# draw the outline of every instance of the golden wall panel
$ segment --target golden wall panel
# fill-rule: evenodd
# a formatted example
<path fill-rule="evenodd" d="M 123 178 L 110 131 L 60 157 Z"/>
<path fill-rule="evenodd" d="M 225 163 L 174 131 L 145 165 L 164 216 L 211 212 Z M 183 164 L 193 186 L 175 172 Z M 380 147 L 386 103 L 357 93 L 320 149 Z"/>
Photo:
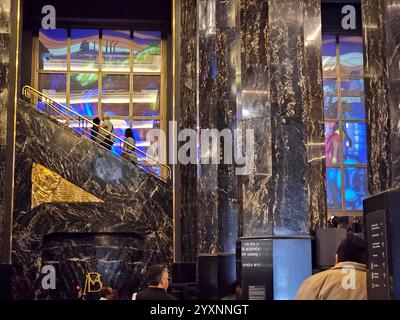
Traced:
<path fill-rule="evenodd" d="M 32 170 L 32 208 L 33 208 L 43 203 L 60 202 L 102 202 L 104 201 L 78 187 L 70 182 L 64 179 L 58 174 L 40 164 L 34 163 Z"/>

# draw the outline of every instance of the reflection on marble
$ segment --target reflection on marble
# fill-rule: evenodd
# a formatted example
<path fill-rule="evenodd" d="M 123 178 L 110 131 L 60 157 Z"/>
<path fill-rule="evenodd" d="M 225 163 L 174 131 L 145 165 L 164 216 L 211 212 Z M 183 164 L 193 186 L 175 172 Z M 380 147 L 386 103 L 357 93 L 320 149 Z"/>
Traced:
<path fill-rule="evenodd" d="M 237 94 L 241 89 L 236 80 L 236 75 L 240 66 L 239 47 L 240 36 L 239 32 L 238 0 L 198 0 L 198 18 L 199 22 L 198 33 L 198 48 L 199 52 L 198 69 L 199 88 L 198 95 L 198 124 L 200 129 L 217 129 L 221 131 L 225 129 L 235 130 L 236 126 Z M 237 179 L 234 169 L 234 165 L 223 164 L 223 159 L 220 159 L 221 164 L 203 164 L 199 165 L 197 185 L 197 202 L 198 228 L 197 233 L 198 245 L 198 253 L 230 253 L 235 252 L 237 233 L 237 216 L 238 212 L 237 195 Z M 211 154 L 201 155 L 202 159 L 214 156 Z"/>
<path fill-rule="evenodd" d="M 179 109 L 180 115 L 179 130 L 188 128 L 196 130 L 197 126 L 197 121 L 196 117 L 197 111 L 197 73 L 196 75 L 197 43 L 197 8 L 196 1 L 190 0 L 182 0 L 180 10 L 181 23 L 179 27 L 181 40 L 180 45 L 180 55 L 179 59 L 180 63 L 180 104 Z M 177 190 L 180 194 L 180 205 L 181 241 L 182 261 L 187 262 L 192 262 L 196 261 L 197 255 L 197 214 L 196 210 L 197 192 L 196 186 L 197 174 L 197 169 L 195 164 L 190 164 L 184 165 L 180 164 L 180 180 L 181 190 Z"/>
<path fill-rule="evenodd" d="M 253 174 L 242 178 L 241 188 L 243 208 L 241 223 L 241 235 L 246 237 L 275 235 L 288 236 L 307 235 L 316 228 L 326 226 L 326 197 L 324 173 L 325 169 L 323 158 L 323 132 L 321 56 L 321 36 L 320 3 L 316 1 L 290 0 L 285 2 L 273 0 L 242 0 L 240 4 L 241 26 L 241 59 L 242 103 L 239 114 L 240 118 L 239 126 L 244 129 L 255 129 L 255 169 Z"/>
<path fill-rule="evenodd" d="M 303 1 L 304 21 L 304 81 L 303 85 L 304 89 L 303 97 L 304 109 L 304 116 L 307 126 L 307 153 L 308 169 L 306 177 L 306 183 L 308 191 L 308 202 L 310 221 L 310 230 L 313 234 L 317 228 L 322 228 L 326 227 L 327 221 L 327 207 L 326 180 L 325 175 L 326 169 L 324 155 L 325 157 L 325 142 L 323 120 L 323 97 L 322 74 L 322 50 L 321 27 L 321 1 L 316 0 Z"/>
<path fill-rule="evenodd" d="M 274 234 L 285 236 L 309 234 L 309 221 L 307 191 L 305 180 L 307 165 L 307 126 L 304 117 L 303 91 L 304 87 L 304 40 L 303 35 L 304 21 L 301 0 L 293 0 L 285 1 L 269 0 L 269 42 L 271 58 L 270 74 L 272 133 L 273 153 L 272 157 L 274 194 L 273 195 L 272 212 L 274 219 Z"/>
<path fill-rule="evenodd" d="M 273 234 L 273 221 L 270 208 L 273 190 L 271 185 L 272 163 L 271 116 L 269 69 L 270 64 L 268 22 L 268 0 L 241 0 L 240 5 L 241 56 L 241 73 L 242 103 L 238 111 L 239 119 L 239 127 L 244 130 L 249 129 L 254 129 L 255 149 L 254 172 L 248 176 L 241 177 L 241 185 L 243 216 L 240 220 L 241 236 L 256 236 Z"/>
<path fill-rule="evenodd" d="M 392 119 L 392 129 L 396 128 L 396 122 L 400 120 L 400 116 L 395 114 L 398 112 L 398 104 L 391 107 L 391 97 L 395 92 L 389 90 L 390 84 L 388 70 L 388 64 L 390 60 L 390 53 L 388 52 L 387 41 L 392 42 L 396 39 L 385 33 L 391 31 L 390 20 L 386 15 L 386 4 L 392 1 L 376 0 L 364 0 L 362 6 L 364 56 L 365 80 L 365 101 L 367 113 L 368 129 L 368 189 L 370 194 L 374 194 L 390 188 L 391 184 L 392 159 L 394 164 L 397 162 L 396 157 L 391 156 L 391 152 L 397 148 L 393 144 L 393 138 L 396 142 L 396 130 L 390 131 Z M 394 149 L 391 151 L 391 138 Z M 393 172 L 394 180 L 396 176 Z"/>
<path fill-rule="evenodd" d="M 99 148 L 88 139 L 68 129 L 31 106 L 20 101 L 17 114 L 17 152 L 15 190 L 16 198 L 14 212 L 13 265 L 15 273 L 13 296 L 17 299 L 31 299 L 41 297 L 40 293 L 34 289 L 34 284 L 38 282 L 41 263 L 42 238 L 51 233 L 66 232 L 78 233 L 87 232 L 120 232 L 137 233 L 144 237 L 143 250 L 149 250 L 149 254 L 142 262 L 145 268 L 150 264 L 160 262 L 168 264 L 172 263 L 172 213 L 171 206 L 172 198 L 171 187 L 108 151 Z M 32 210 L 32 171 L 33 163 L 38 163 L 50 169 L 78 187 L 104 201 L 104 203 L 58 203 L 42 204 Z"/>
<path fill-rule="evenodd" d="M 181 54 L 180 58 L 181 86 L 181 127 L 198 128 L 230 128 L 253 129 L 255 138 L 255 160 L 253 173 L 248 176 L 238 177 L 233 174 L 233 166 L 215 165 L 201 165 L 181 166 L 182 224 L 183 239 L 188 238 L 190 224 L 197 232 L 197 252 L 214 253 L 233 250 L 231 243 L 235 229 L 242 236 L 286 235 L 291 236 L 307 235 L 316 228 L 325 226 L 326 214 L 325 165 L 323 159 L 323 132 L 321 56 L 321 36 L 320 5 L 318 1 L 291 0 L 286 2 L 272 0 L 200 1 L 192 2 L 182 1 L 181 14 Z M 237 227 L 231 224 L 233 215 L 238 217 L 239 223 Z M 198 72 L 196 75 L 196 50 L 198 50 Z M 182 240 L 183 254 L 187 248 Z M 198 107 L 194 104 L 198 93 Z M 229 226 L 224 231 L 225 221 Z"/>

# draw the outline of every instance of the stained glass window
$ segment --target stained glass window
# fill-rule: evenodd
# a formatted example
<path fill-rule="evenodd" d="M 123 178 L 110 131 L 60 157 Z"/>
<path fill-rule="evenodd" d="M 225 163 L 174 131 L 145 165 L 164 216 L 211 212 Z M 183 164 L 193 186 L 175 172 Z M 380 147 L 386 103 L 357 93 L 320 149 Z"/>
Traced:
<path fill-rule="evenodd" d="M 96 117 L 101 117 L 106 112 L 110 115 L 114 128 L 114 134 L 124 141 L 126 128 L 132 129 L 137 148 L 145 152 L 153 151 L 164 152 L 154 147 L 154 141 L 147 137 L 147 133 L 152 129 L 166 128 L 165 111 L 165 97 L 163 67 L 164 58 L 162 54 L 163 42 L 160 31 L 78 29 L 66 29 L 44 30 L 40 29 L 38 39 L 38 68 L 35 83 L 38 89 L 51 98 L 80 114 L 92 120 Z M 120 140 L 116 139 L 111 151 L 120 155 L 122 151 Z M 79 124 L 77 119 L 71 119 L 69 126 L 75 130 L 79 131 Z M 144 155 L 138 155 L 144 163 L 148 160 Z M 66 122 L 62 117 L 57 120 Z M 39 108 L 44 109 L 43 105 L 39 104 Z"/>
<path fill-rule="evenodd" d="M 130 71 L 130 45 L 131 47 L 130 31 L 104 30 L 102 38 L 102 53 L 103 63 L 102 67 L 104 71 Z"/>
<path fill-rule="evenodd" d="M 159 116 L 160 112 L 160 95 L 161 81 L 160 76 L 139 76 L 135 75 L 133 81 L 133 114 L 136 116 Z"/>
<path fill-rule="evenodd" d="M 43 70 L 62 71 L 67 69 L 67 29 L 41 29 L 39 33 L 39 68 Z"/>
<path fill-rule="evenodd" d="M 103 112 L 108 112 L 112 116 L 129 116 L 130 96 L 129 75 L 114 75 L 103 75 L 102 84 L 102 108 Z"/>
<path fill-rule="evenodd" d="M 157 31 L 138 31 L 134 32 L 133 53 L 134 62 L 133 67 L 134 71 L 139 72 L 161 72 L 161 33 Z"/>
<path fill-rule="evenodd" d="M 70 78 L 71 80 L 69 101 L 70 99 L 70 105 L 74 111 L 78 113 L 83 116 L 88 116 L 90 117 L 98 115 L 98 73 L 80 73 L 78 74 L 71 74 Z"/>
<path fill-rule="evenodd" d="M 323 35 L 323 77 L 325 132 L 325 158 L 326 162 L 327 198 L 328 211 L 334 214 L 350 215 L 350 212 L 362 211 L 362 201 L 367 195 L 367 130 L 364 93 L 362 36 Z"/>

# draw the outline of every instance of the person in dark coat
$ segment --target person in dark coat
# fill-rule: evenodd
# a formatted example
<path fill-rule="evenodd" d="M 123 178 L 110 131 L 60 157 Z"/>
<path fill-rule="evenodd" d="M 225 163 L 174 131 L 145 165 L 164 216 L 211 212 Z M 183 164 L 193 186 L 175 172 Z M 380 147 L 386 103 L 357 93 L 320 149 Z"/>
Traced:
<path fill-rule="evenodd" d="M 167 293 L 167 291 L 169 284 L 169 275 L 168 270 L 166 266 L 156 265 L 151 267 L 147 273 L 146 278 L 147 283 L 148 287 L 135 295 L 137 300 L 177 300 L 177 298 Z"/>
<path fill-rule="evenodd" d="M 91 129 L 91 139 L 96 142 L 101 143 L 99 142 L 103 139 L 99 139 L 98 134 L 99 136 L 100 122 L 101 122 L 100 118 L 97 117 L 93 119 L 93 123 L 94 123 L 93 127 Z"/>

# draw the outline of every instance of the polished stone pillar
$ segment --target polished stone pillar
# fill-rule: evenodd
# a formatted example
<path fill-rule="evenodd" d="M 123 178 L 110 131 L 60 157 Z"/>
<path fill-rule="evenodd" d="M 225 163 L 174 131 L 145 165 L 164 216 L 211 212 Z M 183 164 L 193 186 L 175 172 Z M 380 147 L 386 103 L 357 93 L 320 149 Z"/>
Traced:
<path fill-rule="evenodd" d="M 263 264 L 264 271 L 255 278 L 266 280 L 265 286 L 273 286 L 275 291 L 264 288 L 264 298 L 292 298 L 298 285 L 311 271 L 310 231 L 326 224 L 326 204 L 322 92 L 321 39 L 320 5 L 318 1 L 291 0 L 284 3 L 276 0 L 196 1 L 180 0 L 180 52 L 178 62 L 180 74 L 179 98 L 180 128 L 217 129 L 249 129 L 254 131 L 254 162 L 248 175 L 236 176 L 235 165 L 217 164 L 203 164 L 204 158 L 211 158 L 213 154 L 202 154 L 199 142 L 196 157 L 197 164 L 180 165 L 182 256 L 184 261 L 194 261 L 197 255 L 201 267 L 208 264 L 217 274 L 233 261 L 237 232 L 240 237 L 237 257 L 241 259 L 242 251 L 256 249 L 271 254 Z M 282 287 L 277 279 L 291 274 L 296 251 L 304 253 L 298 258 L 300 277 L 291 279 L 292 288 Z M 245 139 L 234 140 L 244 152 L 249 141 Z M 239 270 L 239 275 L 244 275 L 247 270 Z M 220 269 L 215 261 L 221 261 Z M 200 270 L 198 278 L 203 279 Z"/>
<path fill-rule="evenodd" d="M 179 70 L 179 130 L 188 129 L 197 130 L 197 146 L 191 162 L 187 164 L 179 164 L 180 182 L 179 194 L 180 198 L 181 248 L 181 260 L 195 262 L 201 267 L 198 276 L 201 281 L 201 290 L 209 290 L 208 295 L 220 298 L 224 289 L 219 288 L 223 281 L 226 285 L 235 278 L 235 255 L 237 235 L 238 210 L 237 180 L 234 163 L 224 164 L 224 158 L 214 153 L 207 145 L 212 146 L 212 139 L 201 144 L 200 139 L 201 130 L 228 130 L 233 141 L 233 131 L 236 127 L 236 110 L 240 83 L 236 83 L 240 57 L 240 35 L 238 27 L 238 0 L 216 0 L 208 1 L 202 0 L 194 1 L 182 0 L 176 2 L 174 8 L 180 12 L 180 24 L 174 28 L 179 32 L 180 40 L 179 55 L 176 60 Z M 205 277 L 203 271 L 213 267 L 219 275 L 212 279 Z M 218 148 L 222 147 L 220 154 L 224 154 L 224 138 L 217 142 Z M 216 156 L 220 163 L 212 163 Z M 185 142 L 180 141 L 177 146 L 182 146 Z M 231 270 L 226 272 L 220 270 Z"/>
<path fill-rule="evenodd" d="M 237 244 L 241 262 L 239 274 L 242 280 L 245 299 L 292 299 L 301 281 L 311 274 L 311 257 L 310 232 L 326 225 L 326 204 L 323 120 L 320 1 L 292 0 L 288 1 L 264 0 L 241 0 L 241 63 L 242 97 L 239 126 L 255 131 L 255 170 L 251 175 L 244 177 L 240 192 L 243 196 L 243 209 L 240 229 L 241 237 Z"/>
<path fill-rule="evenodd" d="M 237 10 L 239 1 L 189 1 L 181 0 L 179 8 L 181 13 L 180 22 L 180 55 L 178 59 L 180 71 L 180 99 L 179 110 L 180 114 L 179 129 L 202 129 L 233 130 L 236 126 L 236 103 L 238 93 L 236 79 L 239 57 L 239 39 Z M 222 158 L 220 164 L 211 164 L 213 154 L 200 155 L 201 145 L 198 145 L 198 152 L 194 157 L 197 162 L 180 165 L 181 205 L 182 260 L 193 261 L 198 253 L 215 254 L 219 252 L 234 252 L 237 235 L 237 180 L 233 164 L 224 165 Z M 209 159 L 210 164 L 204 164 L 205 158 Z M 181 146 L 186 142 L 180 142 Z"/>
<path fill-rule="evenodd" d="M 198 96 L 198 126 L 202 133 L 206 130 L 215 130 L 219 133 L 226 131 L 229 137 L 225 137 L 216 143 L 218 150 L 211 150 L 211 140 L 199 139 L 199 153 L 200 163 L 198 167 L 197 192 L 198 240 L 200 298 L 213 297 L 220 298 L 229 292 L 229 285 L 236 279 L 235 264 L 235 256 L 237 235 L 238 211 L 237 177 L 235 173 L 235 167 L 233 163 L 227 163 L 225 156 L 225 150 L 233 156 L 234 134 L 236 127 L 237 102 L 240 85 L 236 80 L 240 57 L 240 37 L 238 19 L 239 0 L 198 0 L 198 75 L 199 79 Z M 217 277 L 211 279 L 209 273 L 210 268 L 215 270 Z M 219 163 L 213 163 L 213 157 L 217 158 Z"/>
<path fill-rule="evenodd" d="M 198 37 L 199 45 L 198 74 L 199 78 L 198 101 L 198 125 L 200 130 L 210 130 L 217 129 L 219 133 L 226 129 L 230 131 L 230 138 L 234 140 L 233 131 L 236 127 L 236 115 L 237 95 L 240 89 L 236 79 L 239 57 L 238 6 L 238 0 L 198 0 L 198 9 L 199 26 Z M 234 253 L 237 236 L 237 178 L 234 165 L 225 163 L 223 146 L 226 140 L 222 139 L 217 145 L 222 147 L 220 152 L 217 156 L 219 164 L 212 164 L 215 150 L 211 150 L 207 147 L 203 149 L 202 143 L 211 145 L 211 141 L 200 141 L 199 145 L 201 162 L 198 167 L 197 193 L 198 231 L 198 253 L 209 253 L 213 254 L 226 253 Z M 204 164 L 205 160 L 211 164 Z M 233 150 L 229 150 L 232 155 Z"/>
<path fill-rule="evenodd" d="M 392 187 L 400 187 L 400 111 L 399 107 L 400 101 L 400 69 L 399 62 L 400 56 L 398 49 L 400 42 L 400 36 L 398 31 L 400 27 L 400 2 L 396 0 L 362 0 L 362 9 L 364 50 L 364 65 L 366 78 L 365 83 L 365 91 L 368 126 L 368 141 L 369 145 L 368 158 L 369 194 L 375 194 Z"/>
<path fill-rule="evenodd" d="M 196 1 L 190 0 L 176 0 L 174 8 L 179 11 L 180 17 L 179 24 L 175 24 L 175 31 L 179 36 L 179 56 L 176 57 L 176 68 L 179 69 L 179 82 L 175 94 L 179 95 L 179 103 L 175 110 L 179 115 L 178 130 L 191 129 L 196 130 L 197 126 L 197 86 L 198 82 L 197 73 L 197 18 L 197 5 Z M 180 175 L 180 188 L 174 191 L 179 194 L 179 204 L 180 210 L 176 214 L 180 219 L 180 231 L 181 237 L 180 246 L 181 256 L 179 260 L 185 262 L 195 262 L 197 257 L 197 167 L 196 163 L 182 164 L 178 163 Z M 185 143 L 184 141 L 177 144 L 179 148 Z"/>
<path fill-rule="evenodd" d="M 15 115 L 18 73 L 17 70 L 19 56 L 18 51 L 20 28 L 19 22 L 20 8 L 20 0 L 5 0 L 0 2 L 0 71 L 1 75 L 0 80 L 0 185 L 0 228 L 1 232 L 0 239 L 1 256 L 0 265 L 0 282 L 3 284 L 0 289 L 0 299 L 9 297 L 10 289 L 11 261 L 12 224 L 14 175 L 15 145 Z"/>

